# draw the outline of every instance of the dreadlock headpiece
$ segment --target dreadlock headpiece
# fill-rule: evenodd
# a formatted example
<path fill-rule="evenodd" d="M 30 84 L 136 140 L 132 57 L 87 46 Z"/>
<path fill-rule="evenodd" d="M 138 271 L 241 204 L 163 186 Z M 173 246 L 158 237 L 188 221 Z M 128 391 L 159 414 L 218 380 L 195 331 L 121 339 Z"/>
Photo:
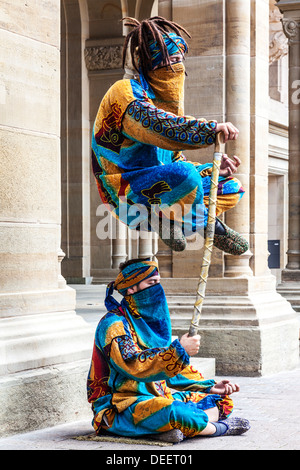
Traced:
<path fill-rule="evenodd" d="M 152 70 L 154 66 L 162 62 L 163 64 L 172 68 L 170 60 L 170 56 L 177 52 L 184 53 L 188 52 L 188 45 L 182 37 L 182 32 L 191 38 L 189 33 L 181 26 L 162 17 L 156 16 L 149 19 L 143 20 L 140 23 L 137 19 L 128 17 L 122 19 L 125 25 L 134 28 L 126 37 L 123 50 L 123 67 L 125 67 L 126 59 L 128 52 L 128 47 L 130 47 L 130 53 L 132 64 L 136 71 L 145 78 L 146 82 L 149 79 L 148 72 Z"/>

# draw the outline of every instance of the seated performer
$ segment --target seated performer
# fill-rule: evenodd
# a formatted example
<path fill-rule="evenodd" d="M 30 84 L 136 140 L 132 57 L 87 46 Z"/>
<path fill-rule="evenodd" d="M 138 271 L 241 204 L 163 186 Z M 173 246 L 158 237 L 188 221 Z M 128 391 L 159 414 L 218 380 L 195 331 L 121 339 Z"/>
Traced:
<path fill-rule="evenodd" d="M 114 214 L 131 228 L 157 231 L 164 242 L 174 250 L 180 251 L 186 248 L 186 236 L 205 229 L 207 222 L 207 210 L 212 168 L 212 163 L 203 164 L 188 162 L 181 151 L 203 148 L 214 143 L 217 132 L 224 132 L 225 141 L 237 139 L 238 130 L 232 123 L 221 123 L 185 116 L 183 111 L 185 69 L 183 60 L 189 48 L 180 33 L 189 34 L 180 26 L 161 17 L 154 17 L 140 22 L 128 17 L 125 24 L 134 27 L 124 42 L 123 61 L 126 78 L 113 84 L 102 100 L 95 120 L 92 139 L 92 165 L 101 199 Z M 225 155 L 221 163 L 217 203 L 217 216 L 236 205 L 244 193 L 240 183 L 232 174 L 236 172 L 241 161 L 235 156 L 233 161 Z M 217 218 L 215 230 L 214 245 L 226 252 L 237 255 L 244 253 L 248 248 L 247 241 Z M 135 225 L 135 219 L 130 216 L 130 209 L 137 204 L 146 208 L 144 220 Z M 162 224 L 167 217 L 172 229 L 166 236 Z M 159 224 L 152 223 L 151 215 L 154 211 L 158 216 Z"/>
<path fill-rule="evenodd" d="M 103 430 L 121 436 L 138 436 L 153 435 L 161 439 L 177 442 L 185 437 L 233 435 L 245 433 L 249 428 L 249 422 L 244 419 L 227 417 L 232 413 L 233 405 L 229 395 L 240 390 L 238 386 L 225 379 L 217 383 L 213 380 L 206 380 L 190 363 L 190 356 L 197 354 L 200 343 L 200 336 L 189 337 L 187 333 L 179 340 L 172 341 L 170 316 L 164 291 L 161 285 L 157 263 L 149 260 L 132 260 L 120 265 L 120 272 L 115 281 L 108 285 L 105 303 L 108 312 L 100 321 L 96 330 L 94 346 L 87 384 L 88 401 L 92 404 L 94 416 L 93 425 L 98 435 Z M 123 297 L 120 304 L 112 295 L 115 288 Z M 171 389 L 178 390 L 172 394 Z"/>

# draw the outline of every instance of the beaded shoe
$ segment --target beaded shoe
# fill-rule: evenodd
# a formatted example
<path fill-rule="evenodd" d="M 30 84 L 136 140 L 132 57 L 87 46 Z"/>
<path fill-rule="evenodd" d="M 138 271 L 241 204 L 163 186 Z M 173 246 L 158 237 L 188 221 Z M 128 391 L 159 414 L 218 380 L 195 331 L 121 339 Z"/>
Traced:
<path fill-rule="evenodd" d="M 233 418 L 228 418 L 225 420 L 219 421 L 219 423 L 223 423 L 227 426 L 227 430 L 225 432 L 222 436 L 229 435 L 240 435 L 246 432 L 250 429 L 250 424 L 248 420 L 246 419 L 241 418 L 237 417 L 231 417 Z"/>
<path fill-rule="evenodd" d="M 222 222 L 218 220 L 218 223 L 222 225 L 223 228 L 222 233 L 215 233 L 214 238 L 214 246 L 219 249 L 227 253 L 234 255 L 241 255 L 249 249 L 249 245 L 246 239 L 242 237 L 239 233 L 235 231 Z M 170 248 L 174 251 L 180 252 L 185 250 L 187 243 L 186 239 L 182 231 L 181 227 L 171 221 L 170 226 L 170 230 L 169 237 L 165 237 L 163 231 L 162 225 L 160 222 L 159 231 L 159 235 L 162 241 Z"/>
<path fill-rule="evenodd" d="M 239 233 L 235 231 L 230 228 L 225 224 L 218 219 L 218 222 L 222 225 L 224 230 L 222 234 L 215 233 L 214 240 L 214 246 L 219 249 L 227 253 L 234 255 L 241 255 L 249 249 L 249 245 L 246 239 L 243 238 Z"/>

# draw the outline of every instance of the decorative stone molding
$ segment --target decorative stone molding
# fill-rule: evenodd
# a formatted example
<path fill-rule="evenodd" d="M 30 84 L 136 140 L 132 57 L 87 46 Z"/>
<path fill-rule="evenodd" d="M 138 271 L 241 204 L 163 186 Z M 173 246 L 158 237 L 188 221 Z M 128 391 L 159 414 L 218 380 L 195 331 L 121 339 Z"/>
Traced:
<path fill-rule="evenodd" d="M 61 264 L 66 255 L 65 254 L 61 248 L 59 248 L 58 251 L 58 287 L 61 288 L 65 288 L 67 284 L 65 279 L 64 278 L 61 273 Z"/>
<path fill-rule="evenodd" d="M 282 27 L 281 21 L 283 16 L 275 5 L 274 0 L 270 0 L 270 11 L 269 18 L 270 26 L 269 24 L 270 30 L 269 57 L 269 63 L 271 64 L 276 61 L 288 54 L 288 40 L 283 32 Z"/>
<path fill-rule="evenodd" d="M 291 43 L 299 41 L 300 22 L 289 18 L 282 18 L 283 31 L 288 39 L 288 41 L 291 45 Z"/>
<path fill-rule="evenodd" d="M 88 71 L 96 71 L 114 69 L 122 68 L 122 45 L 99 45 L 97 46 L 87 46 L 84 52 L 85 60 Z"/>
<path fill-rule="evenodd" d="M 282 31 L 278 31 L 278 32 L 273 33 L 270 39 L 269 50 L 269 62 L 270 64 L 280 59 L 286 55 L 288 54 L 288 41 L 283 32 Z"/>

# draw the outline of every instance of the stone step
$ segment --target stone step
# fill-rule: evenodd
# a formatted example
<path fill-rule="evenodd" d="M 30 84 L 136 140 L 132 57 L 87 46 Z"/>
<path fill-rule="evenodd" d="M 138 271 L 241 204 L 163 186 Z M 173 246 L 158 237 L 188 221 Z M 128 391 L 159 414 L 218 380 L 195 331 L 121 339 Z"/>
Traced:
<path fill-rule="evenodd" d="M 213 358 L 194 357 L 190 359 L 191 364 L 202 374 L 205 379 L 209 379 L 214 378 L 216 373 L 215 370 L 215 359 Z"/>
<path fill-rule="evenodd" d="M 207 358 L 199 357 L 195 356 L 190 358 L 190 364 L 202 374 L 205 379 L 214 378 L 216 369 L 215 366 L 215 358 Z M 172 341 L 179 337 L 176 336 L 172 336 Z"/>

